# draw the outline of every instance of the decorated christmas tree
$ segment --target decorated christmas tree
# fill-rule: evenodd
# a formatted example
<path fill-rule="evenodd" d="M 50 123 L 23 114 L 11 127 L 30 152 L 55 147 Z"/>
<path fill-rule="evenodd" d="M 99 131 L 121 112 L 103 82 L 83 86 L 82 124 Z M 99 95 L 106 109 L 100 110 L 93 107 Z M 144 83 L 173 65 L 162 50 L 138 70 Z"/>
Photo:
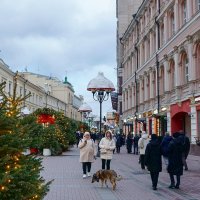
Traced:
<path fill-rule="evenodd" d="M 23 150 L 27 148 L 31 143 L 30 139 L 27 135 L 27 129 L 25 124 L 21 123 L 21 116 L 20 109 L 24 100 L 30 95 L 23 97 L 17 97 L 17 73 L 14 79 L 13 95 L 4 93 L 5 83 L 0 84 L 0 199 L 5 200 L 21 200 L 42 199 L 48 191 L 50 182 L 46 183 L 44 179 L 40 175 L 40 171 L 42 170 L 41 159 L 35 157 L 30 155 L 26 156 L 22 154 Z"/>

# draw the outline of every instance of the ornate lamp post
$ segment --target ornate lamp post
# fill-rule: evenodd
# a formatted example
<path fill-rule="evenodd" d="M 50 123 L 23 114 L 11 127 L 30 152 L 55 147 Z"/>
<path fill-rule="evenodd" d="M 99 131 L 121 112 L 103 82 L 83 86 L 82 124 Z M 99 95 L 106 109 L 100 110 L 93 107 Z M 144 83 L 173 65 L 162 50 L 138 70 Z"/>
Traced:
<path fill-rule="evenodd" d="M 96 78 L 93 79 L 88 83 L 87 90 L 92 92 L 93 96 L 93 98 L 95 101 L 99 101 L 100 105 L 100 133 L 101 135 L 101 130 L 102 112 L 102 102 L 108 100 L 109 96 L 110 93 L 115 90 L 113 83 L 105 77 L 104 78 L 104 74 L 101 72 L 99 72 Z"/>
<path fill-rule="evenodd" d="M 93 112 L 92 111 L 92 109 L 87 103 L 83 103 L 80 107 L 78 111 L 81 113 L 81 119 L 83 122 L 83 118 L 84 114 L 88 115 L 89 117 L 89 113 Z"/>

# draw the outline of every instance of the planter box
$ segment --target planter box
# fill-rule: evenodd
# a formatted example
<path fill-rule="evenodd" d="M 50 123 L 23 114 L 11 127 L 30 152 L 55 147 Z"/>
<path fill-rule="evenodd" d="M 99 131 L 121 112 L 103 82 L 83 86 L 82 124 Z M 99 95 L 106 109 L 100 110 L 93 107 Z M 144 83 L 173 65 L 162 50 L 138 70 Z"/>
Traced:
<path fill-rule="evenodd" d="M 51 150 L 49 149 L 43 149 L 43 156 L 51 156 Z"/>

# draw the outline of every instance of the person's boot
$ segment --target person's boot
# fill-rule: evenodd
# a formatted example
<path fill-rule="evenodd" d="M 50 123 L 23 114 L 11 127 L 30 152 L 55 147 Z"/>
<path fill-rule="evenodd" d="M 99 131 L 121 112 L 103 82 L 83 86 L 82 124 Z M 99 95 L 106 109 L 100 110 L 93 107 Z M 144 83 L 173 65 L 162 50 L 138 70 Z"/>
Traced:
<path fill-rule="evenodd" d="M 172 183 L 169 187 L 170 189 L 174 189 L 175 187 L 174 183 L 173 185 Z"/>
<path fill-rule="evenodd" d="M 177 189 L 179 189 L 179 185 L 177 183 L 175 187 Z"/>

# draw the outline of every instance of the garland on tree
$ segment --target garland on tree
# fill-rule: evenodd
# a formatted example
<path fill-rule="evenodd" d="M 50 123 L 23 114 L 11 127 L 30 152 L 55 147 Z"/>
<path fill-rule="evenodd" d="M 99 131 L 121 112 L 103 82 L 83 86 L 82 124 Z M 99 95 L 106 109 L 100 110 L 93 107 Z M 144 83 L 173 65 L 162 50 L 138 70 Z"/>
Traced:
<path fill-rule="evenodd" d="M 26 125 L 21 123 L 20 114 L 20 108 L 23 102 L 30 94 L 23 98 L 17 97 L 16 93 L 17 85 L 17 73 L 14 79 L 13 96 L 7 94 L 3 91 L 7 83 L 0 83 L 0 95 L 1 99 L 0 106 L 0 167 L 0 199 L 13 200 L 28 200 L 35 199 L 39 200 L 43 198 L 49 190 L 49 186 L 50 182 L 46 183 L 44 179 L 40 176 L 40 172 L 42 169 L 41 159 L 31 156 L 26 156 L 22 154 L 22 151 L 29 146 L 31 141 L 27 134 Z"/>

